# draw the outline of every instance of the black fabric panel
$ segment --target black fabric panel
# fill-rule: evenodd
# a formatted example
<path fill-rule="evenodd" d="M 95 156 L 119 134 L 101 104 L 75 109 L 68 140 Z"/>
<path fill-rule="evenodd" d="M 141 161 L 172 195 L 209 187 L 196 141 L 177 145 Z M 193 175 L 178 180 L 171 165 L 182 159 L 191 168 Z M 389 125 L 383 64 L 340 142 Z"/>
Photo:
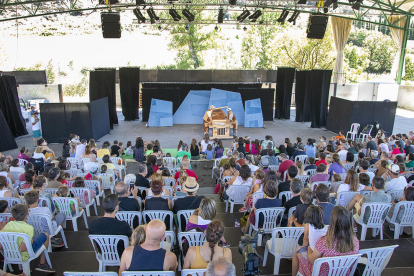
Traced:
<path fill-rule="evenodd" d="M 311 79 L 312 81 L 311 75 L 311 71 L 307 71 L 306 76 L 306 81 L 305 94 L 303 110 L 303 122 L 310 122 L 311 120 L 311 109 L 312 103 L 311 98 L 312 100 L 311 87 Z"/>
<path fill-rule="evenodd" d="M 290 111 L 292 92 L 293 83 L 295 74 L 295 68 L 278 68 L 277 73 L 276 96 L 276 107 L 275 118 L 282 119 L 290 119 Z"/>
<path fill-rule="evenodd" d="M 309 71 L 297 71 L 296 74 L 295 96 L 296 116 L 295 121 L 298 122 L 303 122 L 304 120 L 304 115 L 303 117 L 304 111 L 304 105 L 306 90 L 306 86 L 307 82 L 306 81 L 307 75 Z"/>
<path fill-rule="evenodd" d="M 395 120 L 395 116 L 398 102 L 374 102 L 375 104 L 374 112 L 373 117 L 373 121 L 372 125 L 375 121 L 379 121 L 378 122 L 386 132 L 387 136 L 392 134 Z"/>
<path fill-rule="evenodd" d="M 321 127 L 320 120 L 321 104 L 322 88 L 323 74 L 323 70 L 312 70 L 311 73 L 311 110 L 310 115 L 311 113 L 311 128 L 319 128 Z"/>
<path fill-rule="evenodd" d="M 324 70 L 323 73 L 322 88 L 321 99 L 320 120 L 320 125 L 322 126 L 326 126 L 326 122 L 328 114 L 329 93 L 330 87 L 330 83 L 332 74 L 332 70 Z"/>
<path fill-rule="evenodd" d="M 139 119 L 139 114 L 138 110 L 139 106 L 139 96 L 140 74 L 140 68 L 135 68 L 129 67 L 131 68 L 120 68 L 119 70 L 120 92 L 122 108 L 122 112 L 125 118 L 125 121 L 130 121 L 134 120 Z"/>
<path fill-rule="evenodd" d="M 275 118 L 279 119 L 283 118 L 284 113 L 283 110 L 284 90 L 284 80 L 285 72 L 284 68 L 278 68 L 277 73 L 276 85 L 275 106 Z"/>
<path fill-rule="evenodd" d="M 245 101 L 251 100 L 255 99 L 260 98 L 263 117 L 264 122 L 265 121 L 273 121 L 273 106 L 275 91 L 276 90 L 271 88 L 265 89 L 266 88 L 261 89 L 247 88 L 239 88 L 238 90 L 241 95 L 241 96 L 244 108 L 245 106 Z"/>
<path fill-rule="evenodd" d="M 89 107 L 91 126 L 92 138 L 96 140 L 100 139 L 102 137 L 110 132 L 110 120 L 108 110 L 108 98 L 103 98 L 89 103 Z"/>
<path fill-rule="evenodd" d="M 335 133 L 339 133 L 339 131 L 348 131 L 352 123 L 350 123 L 352 111 L 352 102 L 350 101 L 335 97 L 331 97 L 328 118 L 327 116 L 327 121 L 326 128 L 331 131 Z"/>
<path fill-rule="evenodd" d="M 0 127 L 1 131 L 0 140 L 0 151 L 6 151 L 18 148 L 13 135 L 4 117 L 2 110 L 0 108 Z"/>
<path fill-rule="evenodd" d="M 14 137 L 17 137 L 28 134 L 26 127 L 26 124 L 21 113 L 15 77 L 13 76 L 2 75 L 0 78 L 0 109 L 2 110 L 4 118 L 6 121 L 10 130 Z"/>
<path fill-rule="evenodd" d="M 180 104 L 180 89 L 177 87 L 161 87 L 157 88 L 142 88 L 142 121 L 148 121 L 150 110 L 151 103 L 152 99 L 157 99 L 161 100 L 170 101 L 173 103 L 173 115 L 178 108 Z"/>
<path fill-rule="evenodd" d="M 89 92 L 90 102 L 103 98 L 108 97 L 108 101 L 110 121 L 110 126 L 113 130 L 113 124 L 118 124 L 118 120 L 116 110 L 116 98 L 115 85 L 116 69 L 100 69 L 96 70 L 90 72 L 90 85 L 89 83 L 90 90 Z"/>
<path fill-rule="evenodd" d="M 80 135 L 80 133 L 72 132 L 67 133 L 66 129 L 65 108 L 65 104 L 61 103 L 40 103 L 41 124 L 42 130 L 42 137 L 50 143 L 63 143 L 64 140 L 69 138 L 69 135 L 73 133 Z"/>
<path fill-rule="evenodd" d="M 66 131 L 70 130 L 70 132 L 79 135 L 79 136 L 88 140 L 92 138 L 91 121 L 89 111 L 89 104 L 83 103 L 65 103 L 65 113 Z"/>

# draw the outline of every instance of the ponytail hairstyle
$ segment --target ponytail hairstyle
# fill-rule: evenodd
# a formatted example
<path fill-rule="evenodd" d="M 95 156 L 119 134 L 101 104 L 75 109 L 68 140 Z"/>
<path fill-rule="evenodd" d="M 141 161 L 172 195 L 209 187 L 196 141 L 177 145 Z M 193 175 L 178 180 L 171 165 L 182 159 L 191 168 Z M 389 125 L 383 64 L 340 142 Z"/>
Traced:
<path fill-rule="evenodd" d="M 396 141 L 395 144 L 399 149 L 401 154 L 402 153 L 403 153 L 402 145 L 400 141 Z"/>
<path fill-rule="evenodd" d="M 196 139 L 193 138 L 191 144 L 191 149 L 194 150 L 195 150 L 196 146 L 197 146 L 197 142 Z"/>
<path fill-rule="evenodd" d="M 224 231 L 224 225 L 220 220 L 216 219 L 212 220 L 214 221 L 211 221 L 206 230 L 206 240 L 208 243 L 211 250 L 211 258 L 210 256 L 211 261 L 213 260 L 214 250 L 215 246 L 220 240 L 223 235 Z"/>
<path fill-rule="evenodd" d="M 340 159 L 340 157 L 338 153 L 336 153 L 332 155 L 333 161 L 333 162 L 338 164 L 342 167 L 343 167 L 342 163 Z"/>
<path fill-rule="evenodd" d="M 179 151 L 184 142 L 182 141 L 184 140 L 180 140 L 177 148 L 177 151 Z"/>

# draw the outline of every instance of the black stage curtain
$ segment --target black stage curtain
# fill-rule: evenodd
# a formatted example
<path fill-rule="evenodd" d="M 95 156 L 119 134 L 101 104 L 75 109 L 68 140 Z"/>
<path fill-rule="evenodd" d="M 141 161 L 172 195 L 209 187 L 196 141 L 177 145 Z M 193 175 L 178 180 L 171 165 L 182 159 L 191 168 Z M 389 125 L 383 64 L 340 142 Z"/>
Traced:
<path fill-rule="evenodd" d="M 306 76 L 306 80 L 305 94 L 303 110 L 303 114 L 302 121 L 305 122 L 310 122 L 311 120 L 311 109 L 312 103 L 311 98 L 312 100 L 311 87 L 311 80 L 312 74 L 311 76 L 311 71 L 307 71 Z"/>
<path fill-rule="evenodd" d="M 329 89 L 332 72 L 332 70 L 311 70 L 311 84 L 310 88 L 311 98 L 311 128 L 318 128 L 326 126 L 326 120 L 328 112 Z"/>
<path fill-rule="evenodd" d="M 5 121 L 6 121 L 11 132 L 14 137 L 17 137 L 28 134 L 25 122 L 21 113 L 16 83 L 16 80 L 14 76 L 2 75 L 0 78 L 0 109 L 2 110 Z"/>
<path fill-rule="evenodd" d="M 306 81 L 307 75 L 309 71 L 297 71 L 296 74 L 295 96 L 296 114 L 295 122 L 303 122 L 304 120 L 304 107 L 306 91 Z"/>
<path fill-rule="evenodd" d="M 322 91 L 321 100 L 320 121 L 320 125 L 324 127 L 326 126 L 326 124 L 328 113 L 329 93 L 332 74 L 332 70 L 323 70 Z"/>
<path fill-rule="evenodd" d="M 275 118 L 282 119 L 290 119 L 290 111 L 292 92 L 293 83 L 295 75 L 295 68 L 278 68 L 277 73 L 276 96 L 276 107 Z"/>
<path fill-rule="evenodd" d="M 241 96 L 244 108 L 245 106 L 245 101 L 256 99 L 260 98 L 261 102 L 261 106 L 263 118 L 264 121 L 273 121 L 273 106 L 275 91 L 275 89 L 271 88 L 264 88 L 260 89 L 250 88 L 239 88 L 238 91 L 241 95 Z"/>
<path fill-rule="evenodd" d="M 116 109 L 116 104 L 115 81 L 116 69 L 98 69 L 90 72 L 90 82 L 89 87 L 90 89 L 89 94 L 90 98 L 90 102 L 103 98 L 108 97 L 108 101 L 110 121 L 110 128 L 113 129 L 113 124 L 118 124 L 118 121 Z"/>
<path fill-rule="evenodd" d="M 139 96 L 140 74 L 140 68 L 127 67 L 127 68 L 119 68 L 120 92 L 122 108 L 122 112 L 125 118 L 125 121 L 130 121 L 134 120 L 139 119 L 139 114 L 138 110 L 139 106 Z"/>
<path fill-rule="evenodd" d="M 0 108 L 0 127 L 1 131 L 0 140 L 0 151 L 6 151 L 18 148 L 12 133 L 4 117 L 2 110 Z"/>

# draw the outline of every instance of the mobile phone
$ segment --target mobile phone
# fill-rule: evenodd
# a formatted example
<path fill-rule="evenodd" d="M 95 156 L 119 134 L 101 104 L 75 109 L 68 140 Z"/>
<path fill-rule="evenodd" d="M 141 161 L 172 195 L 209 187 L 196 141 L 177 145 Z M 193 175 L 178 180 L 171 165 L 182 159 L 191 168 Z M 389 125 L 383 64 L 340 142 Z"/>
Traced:
<path fill-rule="evenodd" d="M 132 190 L 133 188 L 134 190 L 135 184 L 130 184 L 130 189 Z"/>

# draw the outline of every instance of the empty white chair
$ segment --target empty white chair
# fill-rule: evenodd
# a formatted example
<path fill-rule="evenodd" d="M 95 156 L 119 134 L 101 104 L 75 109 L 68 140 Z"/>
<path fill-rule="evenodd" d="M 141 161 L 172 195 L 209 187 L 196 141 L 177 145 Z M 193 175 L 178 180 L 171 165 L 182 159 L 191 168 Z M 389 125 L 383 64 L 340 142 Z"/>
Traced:
<path fill-rule="evenodd" d="M 188 243 L 188 247 L 195 246 L 201 246 L 205 243 L 206 239 L 204 233 L 202 232 L 181 232 L 177 234 L 177 237 L 179 242 L 180 252 L 180 256 L 178 262 L 178 269 L 180 272 L 181 268 L 181 262 L 182 262 L 184 258 L 183 251 L 183 244 L 185 239 Z"/>
<path fill-rule="evenodd" d="M 255 213 L 255 224 L 250 224 L 249 233 L 250 234 L 251 234 L 253 230 L 258 232 L 259 228 L 259 222 L 260 215 L 261 213 L 264 219 L 262 227 L 259 229 L 263 229 L 264 233 L 264 234 L 271 233 L 273 229 L 280 226 L 285 209 L 284 207 L 274 207 L 272 208 L 261 208 L 256 210 Z M 262 233 L 261 235 L 259 231 L 257 246 L 261 246 L 262 240 Z"/>
<path fill-rule="evenodd" d="M 194 212 L 196 210 L 182 210 L 177 212 L 178 228 L 179 226 L 178 232 L 184 231 L 181 229 L 183 229 L 182 226 L 186 226 L 190 217 Z M 186 218 L 185 219 L 185 221 L 182 221 L 182 217 Z M 182 223 L 186 222 L 185 223 L 185 224 Z"/>
<path fill-rule="evenodd" d="M 73 178 L 77 176 L 82 173 L 82 170 L 78 169 L 73 169 L 71 168 L 70 170 L 66 170 L 63 172 L 68 173 L 69 173 L 71 178 Z"/>
<path fill-rule="evenodd" d="M 104 191 L 101 188 L 101 184 L 99 180 L 84 180 L 85 186 L 86 187 L 91 190 L 94 190 L 95 192 L 95 199 L 97 203 L 97 205 L 100 205 L 100 196 L 103 196 Z"/>
<path fill-rule="evenodd" d="M 66 276 L 118 276 L 118 273 L 114 272 L 64 272 L 63 275 Z"/>
<path fill-rule="evenodd" d="M 134 229 L 134 221 L 136 217 L 138 220 L 138 225 L 141 225 L 142 217 L 142 216 L 141 212 L 137 211 L 118 211 L 115 216 L 118 220 L 127 222 L 133 231 Z"/>
<path fill-rule="evenodd" d="M 361 141 L 363 143 L 367 137 L 371 135 L 371 132 L 373 128 L 373 125 L 368 125 L 366 126 L 368 131 L 365 131 L 363 134 L 362 131 L 359 135 L 359 138 Z"/>
<path fill-rule="evenodd" d="M 297 161 L 301 161 L 304 165 L 305 163 L 305 162 L 308 157 L 307 155 L 297 155 L 295 158 L 295 164 Z"/>
<path fill-rule="evenodd" d="M 80 159 L 71 157 L 70 157 L 66 158 L 67 169 L 68 168 L 70 170 L 75 169 L 75 170 L 80 168 Z"/>
<path fill-rule="evenodd" d="M 414 202 L 412 201 L 399 201 L 395 206 L 394 211 L 392 217 L 387 216 L 386 219 L 388 222 L 394 224 L 394 239 L 399 239 L 399 237 L 403 232 L 404 227 L 414 227 Z M 398 216 L 398 212 L 402 212 L 402 215 Z M 414 231 L 412 235 L 414 238 Z M 396 218 L 401 218 L 400 220 Z"/>
<path fill-rule="evenodd" d="M 204 271 L 205 273 L 206 269 L 183 269 L 181 272 L 181 276 L 200 276 L 204 275 Z"/>
<path fill-rule="evenodd" d="M 391 195 L 392 201 L 401 199 L 403 196 L 403 194 L 404 190 L 391 190 L 387 192 L 386 193 L 390 195 Z"/>
<path fill-rule="evenodd" d="M 307 173 L 311 178 L 314 174 L 315 176 L 317 173 L 316 169 L 309 169 L 304 172 L 308 172 Z"/>
<path fill-rule="evenodd" d="M 122 276 L 175 276 L 175 272 L 171 271 L 160 271 L 142 272 L 137 271 L 133 272 L 129 272 L 125 271 L 123 273 L 122 271 Z"/>
<path fill-rule="evenodd" d="M 25 166 L 28 162 L 27 160 L 23 159 L 18 159 L 19 161 L 19 167 L 20 167 L 24 168 Z"/>
<path fill-rule="evenodd" d="M 350 271 L 349 275 L 354 275 L 355 270 L 358 263 L 358 259 L 360 258 L 361 254 L 357 254 L 353 255 L 349 255 L 333 257 L 325 257 L 316 259 L 314 263 L 313 269 L 312 276 L 316 276 L 320 275 L 320 269 L 323 263 L 328 264 L 329 268 L 329 272 L 328 275 L 345 275 L 345 271 Z"/>
<path fill-rule="evenodd" d="M 165 178 L 164 180 L 165 186 L 169 187 L 173 187 L 174 186 L 176 182 L 174 178 Z"/>
<path fill-rule="evenodd" d="M 75 188 L 70 188 L 69 191 L 71 193 L 76 197 L 79 199 L 81 207 L 84 208 L 85 208 L 87 216 L 89 217 L 90 215 L 90 206 L 94 205 L 93 206 L 95 211 L 96 216 L 97 214 L 97 208 L 95 198 L 91 197 L 91 192 L 89 188 L 84 188 L 79 187 Z M 85 195 L 86 196 L 88 200 L 85 199 Z"/>
<path fill-rule="evenodd" d="M 335 205 L 339 205 L 344 207 L 347 208 L 347 207 L 352 200 L 356 194 L 359 194 L 359 192 L 348 191 L 344 191 L 337 194 L 336 203 Z"/>
<path fill-rule="evenodd" d="M 30 237 L 26 234 L 11 232 L 0 232 L 0 243 L 3 249 L 4 263 L 3 267 L 3 271 L 7 271 L 6 270 L 7 265 L 13 264 L 17 264 L 22 265 L 24 274 L 30 276 L 30 261 L 39 257 L 42 252 L 45 254 L 46 260 L 49 266 L 51 267 L 51 263 L 49 258 L 48 251 L 43 244 L 35 253 L 33 250 L 32 246 L 27 246 L 27 252 L 30 258 L 24 262 L 21 256 L 20 247 L 17 243 L 17 239 L 23 239 L 23 241 L 26 245 L 30 245 L 31 241 Z"/>
<path fill-rule="evenodd" d="M 252 207 L 255 207 L 255 205 L 258 199 L 260 199 L 264 197 L 264 192 L 255 192 L 254 194 L 253 192 L 252 201 Z"/>
<path fill-rule="evenodd" d="M 212 178 L 214 178 L 214 171 L 215 169 L 219 169 L 219 165 L 221 161 L 221 159 L 214 159 L 212 171 Z"/>
<path fill-rule="evenodd" d="M 67 248 L 68 248 L 65 236 L 63 229 L 61 225 L 57 225 L 57 227 L 54 231 L 52 223 L 52 219 L 49 215 L 43 214 L 33 214 L 29 213 L 29 216 L 27 220 L 27 223 L 34 227 L 34 236 L 36 236 L 42 233 L 47 233 L 49 236 L 49 246 L 48 251 L 52 253 L 52 249 L 51 238 L 55 236 L 60 232 L 63 241 L 66 249 Z"/>
<path fill-rule="evenodd" d="M 142 216 L 143 218 L 144 224 L 146 224 L 153 220 L 158 219 L 162 221 L 165 221 L 165 218 L 169 216 L 169 226 L 168 230 L 172 231 L 173 229 L 173 212 L 171 211 L 159 211 L 151 210 L 147 210 L 142 212 Z"/>
<path fill-rule="evenodd" d="M 4 200 L 8 202 L 8 206 L 9 212 L 10 212 L 13 206 L 17 204 L 22 204 L 22 203 L 21 199 L 10 197 L 0 197 L 0 200 Z"/>
<path fill-rule="evenodd" d="M 354 164 L 343 164 L 345 171 L 347 172 L 354 167 Z"/>
<path fill-rule="evenodd" d="M 268 255 L 269 252 L 275 256 L 274 270 L 273 274 L 279 274 L 280 259 L 285 258 L 292 258 L 298 245 L 298 241 L 300 237 L 304 232 L 304 227 L 281 227 L 279 228 L 274 228 L 272 231 L 272 238 L 266 242 L 265 251 L 263 261 L 263 267 L 265 267 Z M 279 238 L 279 234 L 281 234 L 282 238 Z"/>
<path fill-rule="evenodd" d="M 86 228 L 88 229 L 88 226 L 86 216 L 84 209 L 82 209 L 79 213 L 79 207 L 78 202 L 75 198 L 59 197 L 52 197 L 52 201 L 56 206 L 60 212 L 65 214 L 66 218 L 66 220 L 71 220 L 72 222 L 74 231 L 78 231 L 77 220 L 77 219 L 83 215 L 84 220 Z M 75 209 L 76 214 L 72 215 L 72 210 L 70 206 L 71 202 L 72 204 L 73 202 Z M 65 221 L 64 227 L 66 227 L 66 223 Z"/>
<path fill-rule="evenodd" d="M 163 157 L 164 166 L 170 169 L 174 169 L 176 164 L 176 158 L 174 157 Z"/>
<path fill-rule="evenodd" d="M 393 245 L 391 246 L 381 247 L 365 249 L 361 249 L 358 253 L 363 255 L 362 256 L 359 261 L 359 263 L 364 263 L 365 265 L 363 276 L 380 276 L 382 272 L 388 263 L 391 257 L 394 250 L 399 245 Z M 367 258 L 362 257 L 367 254 Z"/>
<path fill-rule="evenodd" d="M 391 203 L 364 203 L 361 208 L 361 214 L 359 218 L 357 214 L 353 216 L 356 222 L 362 226 L 361 235 L 361 241 L 365 240 L 366 233 L 368 228 L 373 228 L 373 236 L 376 236 L 378 229 L 380 233 L 380 239 L 383 240 L 383 224 L 385 220 L 385 217 L 392 205 Z M 363 220 L 365 212 L 368 207 L 370 211 L 370 215 L 366 224 Z"/>
<path fill-rule="evenodd" d="M 305 186 L 308 181 L 309 183 L 310 177 L 309 175 L 298 175 L 294 178 L 300 179 L 304 186 Z"/>
<path fill-rule="evenodd" d="M 232 189 L 232 194 L 226 201 L 226 213 L 228 210 L 228 206 L 230 201 L 230 213 L 233 213 L 234 205 L 235 204 L 244 204 L 246 199 L 246 194 L 250 191 L 250 187 L 246 185 L 231 185 L 229 189 L 227 191 L 230 189 Z"/>
<path fill-rule="evenodd" d="M 98 178 L 102 180 L 102 185 L 104 190 L 108 190 L 107 189 L 111 190 L 111 193 L 114 193 L 115 179 L 114 175 L 110 173 L 103 173 L 98 175 Z M 103 192 L 103 197 L 105 197 L 104 194 Z"/>
<path fill-rule="evenodd" d="M 312 184 L 310 186 L 312 191 L 314 191 L 319 184 L 324 184 L 328 186 L 330 188 L 332 183 L 329 181 L 314 181 L 316 182 L 312 182 Z"/>
<path fill-rule="evenodd" d="M 96 257 L 99 263 L 99 272 L 106 272 L 106 266 L 120 266 L 120 258 L 118 252 L 118 242 L 124 242 L 124 249 L 129 245 L 129 241 L 127 236 L 119 235 L 88 235 L 91 241 L 95 251 Z"/>
<path fill-rule="evenodd" d="M 282 191 L 284 192 L 280 192 L 278 196 L 278 198 L 282 200 L 284 195 L 286 198 L 285 202 L 291 199 L 292 199 L 293 195 L 291 191 Z"/>
<path fill-rule="evenodd" d="M 359 128 L 360 128 L 360 124 L 356 123 L 353 123 L 351 126 L 350 132 L 349 130 L 346 135 L 346 140 L 348 137 L 349 134 L 351 139 L 351 140 L 355 140 L 358 134 Z"/>

